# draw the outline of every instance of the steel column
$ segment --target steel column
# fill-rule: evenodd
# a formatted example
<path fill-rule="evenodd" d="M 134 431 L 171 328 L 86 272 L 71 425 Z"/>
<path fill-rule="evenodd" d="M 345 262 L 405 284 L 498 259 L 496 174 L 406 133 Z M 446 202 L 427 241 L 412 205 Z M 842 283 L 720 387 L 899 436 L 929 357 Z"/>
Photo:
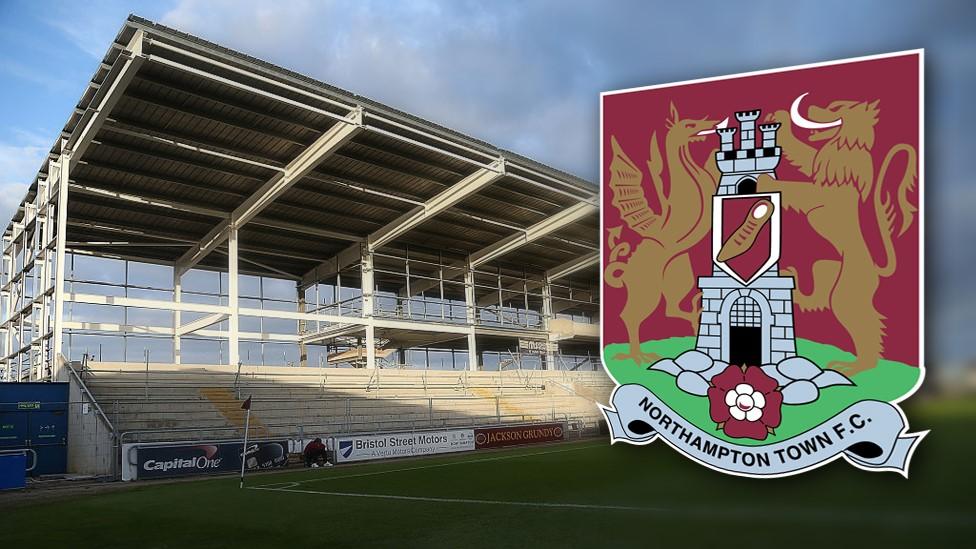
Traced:
<path fill-rule="evenodd" d="M 477 314 L 475 295 L 475 288 L 474 271 L 469 262 L 465 269 L 464 273 L 465 295 L 465 299 L 468 329 L 467 338 L 468 369 L 474 371 L 479 369 L 476 336 Z"/>
<path fill-rule="evenodd" d="M 555 353 L 553 353 L 551 348 L 552 344 L 552 334 L 550 330 L 550 326 L 553 315 L 551 288 L 549 276 L 547 276 L 545 281 L 542 286 L 543 302 L 543 324 L 544 328 L 547 333 L 547 346 L 545 358 L 545 369 L 552 370 L 556 370 L 555 357 Z"/>
<path fill-rule="evenodd" d="M 296 284 L 298 304 L 298 313 L 306 313 L 306 305 L 305 292 L 300 284 Z M 303 367 L 307 367 L 307 347 L 304 339 L 300 339 L 299 348 L 299 366 Z M 307 323 L 303 318 L 298 321 L 298 334 L 300 338 L 307 332 Z"/>
<path fill-rule="evenodd" d="M 174 353 L 173 355 L 175 364 L 181 364 L 181 335 L 178 329 L 181 325 L 181 309 L 178 307 L 182 300 L 182 276 L 178 269 L 174 266 L 173 271 L 173 284 L 174 288 L 173 295 L 173 301 L 176 306 L 173 312 L 173 323 L 174 329 L 173 336 Z"/>
<path fill-rule="evenodd" d="M 65 267 L 66 238 L 67 234 L 68 184 L 72 152 L 65 149 L 63 143 L 61 156 L 58 164 L 59 168 L 57 206 L 57 231 L 55 279 L 54 286 L 54 319 L 50 367 L 53 380 L 62 381 L 58 356 L 63 350 L 64 321 Z"/>
<path fill-rule="evenodd" d="M 361 269 L 362 316 L 367 320 L 365 332 L 366 362 L 366 368 L 372 369 L 376 367 L 375 328 L 373 321 L 374 309 L 374 293 L 375 289 L 373 263 L 373 254 L 366 245 L 362 246 Z"/>
<path fill-rule="evenodd" d="M 230 310 L 228 332 L 228 364 L 237 365 L 239 361 L 239 318 L 240 314 L 238 296 L 238 272 L 239 266 L 238 243 L 238 230 L 237 226 L 232 226 L 229 232 L 227 243 L 228 247 L 228 306 Z"/>

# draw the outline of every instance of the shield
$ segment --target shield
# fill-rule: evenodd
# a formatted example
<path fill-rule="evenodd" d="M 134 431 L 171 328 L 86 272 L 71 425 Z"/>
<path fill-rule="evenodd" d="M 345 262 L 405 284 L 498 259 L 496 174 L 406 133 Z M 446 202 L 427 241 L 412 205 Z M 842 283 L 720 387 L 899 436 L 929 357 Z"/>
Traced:
<path fill-rule="evenodd" d="M 713 200 L 713 215 L 712 254 L 714 263 L 733 278 L 745 285 L 749 285 L 777 262 L 780 256 L 780 193 L 759 193 L 754 194 L 715 196 Z"/>
<path fill-rule="evenodd" d="M 919 50 L 798 67 L 608 92 L 601 95 L 602 232 L 601 359 L 617 386 L 603 410 L 612 441 L 644 446 L 659 440 L 692 460 L 717 471 L 755 478 L 780 477 L 800 473 L 839 459 L 869 471 L 896 471 L 907 477 L 909 460 L 925 432 L 910 432 L 899 402 L 915 393 L 925 377 L 923 263 L 923 52 Z M 876 392 L 874 381 L 883 380 L 885 395 Z M 816 438 L 817 448 L 803 446 Z"/>

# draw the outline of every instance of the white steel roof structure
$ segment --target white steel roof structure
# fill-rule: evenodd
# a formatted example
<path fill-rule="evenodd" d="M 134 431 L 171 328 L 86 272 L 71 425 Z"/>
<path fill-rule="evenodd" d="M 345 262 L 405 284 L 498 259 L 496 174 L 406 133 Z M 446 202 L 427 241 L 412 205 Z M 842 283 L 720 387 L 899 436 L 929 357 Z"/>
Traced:
<path fill-rule="evenodd" d="M 598 252 L 597 189 L 593 184 L 384 105 L 138 17 L 130 16 L 113 42 L 3 236 L 2 318 L 3 379 L 57 379 L 58 355 L 70 330 L 112 333 L 137 332 L 172 338 L 175 363 L 180 361 L 180 339 L 190 333 L 227 339 L 229 364 L 238 363 L 238 341 L 270 338 L 305 345 L 353 335 L 362 338 L 372 367 L 378 338 L 403 346 L 455 340 L 467 343 L 470 367 L 476 367 L 478 338 L 529 337 L 556 340 L 548 326 L 560 311 L 584 310 L 595 317 Z M 65 291 L 65 254 L 89 255 L 173 266 L 172 300 L 160 300 Z M 241 273 L 293 280 L 298 297 L 296 311 L 272 311 L 241 306 L 236 285 Z M 72 321 L 63 316 L 66 302 L 170 311 L 174 321 L 167 327 Z M 220 304 L 191 303 L 181 299 L 181 277 L 192 269 L 227 272 L 229 285 Z M 361 294 L 354 311 L 306 303 L 321 282 L 357 285 Z M 418 318 L 409 303 L 435 292 L 439 300 L 462 302 L 468 311 L 459 318 Z M 299 331 L 278 336 L 240 331 L 241 316 L 294 320 Z M 407 313 L 378 314 L 373 300 L 382 292 L 405 299 Z M 518 310 L 539 312 L 539 323 L 506 323 L 503 310 L 519 300 Z M 478 307 L 497 307 L 495 323 L 483 322 Z M 568 283 L 569 295 L 557 287 L 556 280 Z M 391 262 L 406 265 L 405 273 L 387 265 Z"/>

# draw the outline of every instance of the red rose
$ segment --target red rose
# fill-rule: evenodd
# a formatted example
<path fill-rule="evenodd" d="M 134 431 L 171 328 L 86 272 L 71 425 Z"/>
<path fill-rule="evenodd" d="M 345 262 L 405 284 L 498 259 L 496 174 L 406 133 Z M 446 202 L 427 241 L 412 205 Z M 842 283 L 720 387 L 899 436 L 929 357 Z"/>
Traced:
<path fill-rule="evenodd" d="M 763 441 L 781 423 L 782 394 L 777 389 L 777 381 L 755 366 L 741 366 L 730 365 L 722 372 L 711 379 L 712 386 L 707 390 L 710 406 L 710 416 L 727 435 L 734 438 L 750 438 Z"/>

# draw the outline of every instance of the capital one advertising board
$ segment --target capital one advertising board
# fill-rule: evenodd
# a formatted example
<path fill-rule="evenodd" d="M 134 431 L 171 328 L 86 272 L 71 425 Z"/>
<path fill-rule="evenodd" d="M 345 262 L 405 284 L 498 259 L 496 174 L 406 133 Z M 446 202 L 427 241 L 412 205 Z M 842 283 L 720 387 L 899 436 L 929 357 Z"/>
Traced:
<path fill-rule="evenodd" d="M 123 480 L 162 478 L 215 474 L 239 471 L 241 466 L 242 452 L 242 444 L 238 442 L 232 443 L 210 443 L 142 446 L 138 445 L 123 445 L 123 454 L 135 458 L 123 468 Z M 246 466 L 248 470 L 284 467 L 288 461 L 288 441 L 248 443 Z"/>
<path fill-rule="evenodd" d="M 336 459 L 338 463 L 391 458 L 467 451 L 475 449 L 475 437 L 473 428 L 454 430 L 428 431 L 422 432 L 340 437 L 336 437 Z"/>

